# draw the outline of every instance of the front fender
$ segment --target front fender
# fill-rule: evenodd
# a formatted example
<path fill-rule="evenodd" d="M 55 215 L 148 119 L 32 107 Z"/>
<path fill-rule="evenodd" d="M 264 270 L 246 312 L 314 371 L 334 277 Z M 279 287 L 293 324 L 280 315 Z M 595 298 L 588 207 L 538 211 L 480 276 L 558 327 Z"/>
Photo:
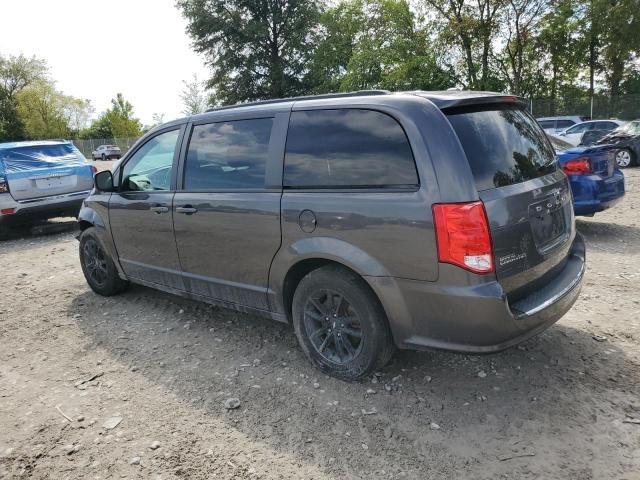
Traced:
<path fill-rule="evenodd" d="M 83 204 L 78 215 L 78 222 L 80 225 L 80 229 L 84 230 L 90 226 L 105 229 L 105 222 L 101 217 L 94 209 Z"/>
<path fill-rule="evenodd" d="M 78 221 L 81 231 L 94 226 L 96 234 L 106 249 L 114 263 L 120 277 L 126 280 L 124 272 L 119 262 L 119 258 L 115 244 L 111 235 L 111 230 L 109 220 L 109 205 L 110 193 L 99 193 L 94 191 L 84 203 L 78 215 Z"/>

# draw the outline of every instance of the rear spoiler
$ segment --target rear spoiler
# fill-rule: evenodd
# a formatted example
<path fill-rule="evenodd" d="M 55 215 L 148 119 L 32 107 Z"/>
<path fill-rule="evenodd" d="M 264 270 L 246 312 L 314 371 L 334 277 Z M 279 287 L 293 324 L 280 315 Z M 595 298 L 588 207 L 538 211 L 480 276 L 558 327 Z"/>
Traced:
<path fill-rule="evenodd" d="M 527 110 L 530 105 L 529 101 L 525 98 L 511 95 L 503 95 L 499 96 L 475 97 L 456 99 L 450 99 L 437 105 L 442 110 L 447 110 L 457 108 L 480 106 L 488 106 L 502 104 L 511 104 Z"/>
<path fill-rule="evenodd" d="M 427 99 L 434 103 L 439 109 L 444 110 L 477 106 L 488 106 L 500 104 L 511 104 L 521 108 L 529 108 L 530 104 L 526 98 L 512 95 L 505 95 L 488 92 L 462 91 L 453 91 L 435 92 L 417 91 L 412 93 Z"/>

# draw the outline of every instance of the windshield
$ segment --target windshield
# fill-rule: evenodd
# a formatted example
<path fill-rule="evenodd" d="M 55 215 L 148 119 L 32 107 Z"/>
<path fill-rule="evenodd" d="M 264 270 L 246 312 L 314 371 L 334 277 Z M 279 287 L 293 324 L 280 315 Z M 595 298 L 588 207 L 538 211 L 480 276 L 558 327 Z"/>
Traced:
<path fill-rule="evenodd" d="M 636 135 L 640 135 L 640 121 L 633 121 L 615 129 L 612 133 L 617 134 Z"/>
<path fill-rule="evenodd" d="M 519 183 L 551 173 L 556 170 L 555 153 L 541 128 L 528 112 L 512 105 L 506 105 L 502 108 L 490 107 L 475 107 L 452 110 L 447 112 L 447 117 L 456 132 L 468 159 L 478 191 Z"/>
<path fill-rule="evenodd" d="M 547 136 L 552 145 L 556 152 L 564 151 L 573 148 L 573 145 L 555 135 L 549 134 L 547 134 Z"/>

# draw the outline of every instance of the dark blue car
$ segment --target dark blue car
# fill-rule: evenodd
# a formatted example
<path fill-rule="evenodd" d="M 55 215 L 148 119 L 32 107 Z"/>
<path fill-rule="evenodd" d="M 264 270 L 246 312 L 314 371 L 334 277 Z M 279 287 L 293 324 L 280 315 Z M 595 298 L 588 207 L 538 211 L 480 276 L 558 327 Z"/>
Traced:
<path fill-rule="evenodd" d="M 620 201 L 625 194 L 624 175 L 619 169 L 615 159 L 617 150 L 613 145 L 597 145 L 586 147 L 574 147 L 559 138 L 549 135 L 550 140 L 556 151 L 559 164 L 569 178 L 573 196 L 575 215 L 591 216 L 598 212 L 608 209 Z"/>

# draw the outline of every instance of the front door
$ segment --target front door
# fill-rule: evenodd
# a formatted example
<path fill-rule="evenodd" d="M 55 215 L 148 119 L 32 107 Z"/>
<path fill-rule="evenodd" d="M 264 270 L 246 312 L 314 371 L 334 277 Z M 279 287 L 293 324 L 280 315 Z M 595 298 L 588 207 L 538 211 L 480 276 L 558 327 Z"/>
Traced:
<path fill-rule="evenodd" d="M 271 262 L 280 245 L 280 188 L 267 189 L 265 180 L 273 118 L 258 118 L 194 125 L 186 152 L 182 178 L 183 188 L 177 190 L 173 203 L 176 241 L 187 291 L 201 296 L 266 310 L 268 309 L 268 275 Z"/>
<path fill-rule="evenodd" d="M 129 277 L 147 282 L 184 290 L 173 230 L 172 200 L 175 193 L 174 165 L 177 160 L 178 142 L 181 132 L 180 128 L 162 132 L 148 139 L 120 168 L 119 185 L 118 191 L 111 196 L 109 207 L 111 230 L 122 268 Z"/>

